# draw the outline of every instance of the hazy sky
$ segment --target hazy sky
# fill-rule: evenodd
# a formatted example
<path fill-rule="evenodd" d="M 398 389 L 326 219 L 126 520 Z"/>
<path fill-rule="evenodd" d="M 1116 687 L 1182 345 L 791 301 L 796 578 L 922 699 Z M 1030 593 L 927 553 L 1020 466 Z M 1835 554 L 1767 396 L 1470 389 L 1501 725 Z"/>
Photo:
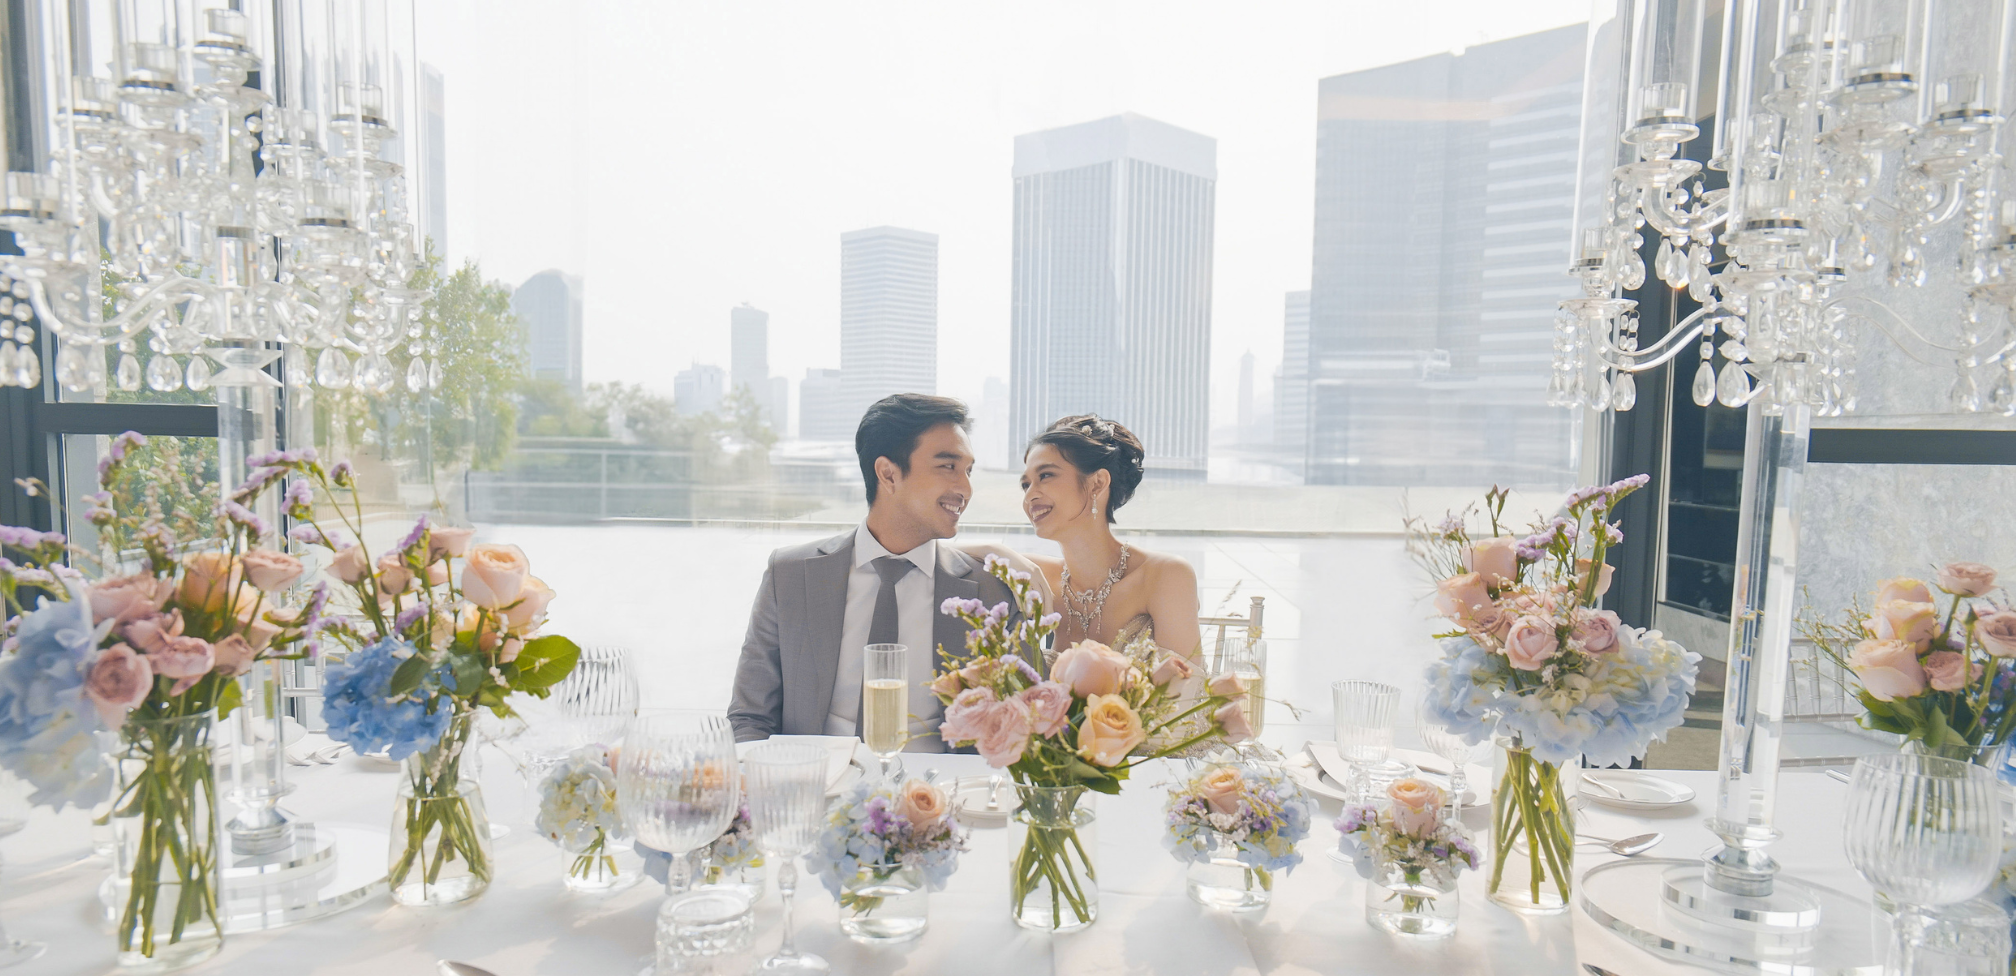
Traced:
<path fill-rule="evenodd" d="M 1007 377 L 1013 136 L 1132 110 L 1218 139 L 1212 407 L 1215 425 L 1232 420 L 1239 355 L 1253 349 L 1263 378 L 1279 360 L 1283 292 L 1309 287 L 1317 79 L 1586 20 L 1588 0 L 1445 0 L 1217 3 L 1157 2 L 671 2 L 644 0 L 414 0 L 420 55 L 446 75 L 450 258 L 477 258 L 488 276 L 516 285 L 545 267 L 584 276 L 586 378 L 644 383 L 669 394 L 672 375 L 695 360 L 728 366 L 728 309 L 745 301 L 771 312 L 771 372 L 797 382 L 808 366 L 838 367 L 839 234 L 886 223 L 940 235 L 939 392 L 977 400 L 987 376 Z"/>

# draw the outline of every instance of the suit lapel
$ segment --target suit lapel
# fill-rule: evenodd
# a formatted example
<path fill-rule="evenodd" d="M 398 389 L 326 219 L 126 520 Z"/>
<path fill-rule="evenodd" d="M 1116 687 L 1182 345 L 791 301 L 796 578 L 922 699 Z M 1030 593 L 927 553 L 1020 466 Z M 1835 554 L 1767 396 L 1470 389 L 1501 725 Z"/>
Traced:
<path fill-rule="evenodd" d="M 833 541 L 818 555 L 806 560 L 804 604 L 806 630 L 805 663 L 808 667 L 806 681 L 785 681 L 787 714 L 804 716 L 811 724 L 801 731 L 809 734 L 823 733 L 826 717 L 832 710 L 832 693 L 837 675 L 845 622 L 844 618 L 849 576 L 852 569 L 854 542 L 852 532 Z"/>
<path fill-rule="evenodd" d="M 979 597 L 980 587 L 978 580 L 970 577 L 981 568 L 962 552 L 941 541 L 938 547 L 938 563 L 935 575 L 933 610 L 934 615 L 932 659 L 934 674 L 943 673 L 944 662 L 937 652 L 940 646 L 957 658 L 965 658 L 965 626 L 958 618 L 938 611 L 947 598 L 972 599 Z"/>

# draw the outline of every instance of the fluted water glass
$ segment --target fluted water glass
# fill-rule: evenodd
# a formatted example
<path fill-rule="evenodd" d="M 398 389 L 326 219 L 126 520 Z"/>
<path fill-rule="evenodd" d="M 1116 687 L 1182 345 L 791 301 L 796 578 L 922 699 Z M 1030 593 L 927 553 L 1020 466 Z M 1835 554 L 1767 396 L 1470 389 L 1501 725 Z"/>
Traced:
<path fill-rule="evenodd" d="M 755 747 L 746 758 L 750 822 L 757 844 L 768 859 L 779 865 L 777 882 L 782 905 L 782 940 L 778 951 L 760 965 L 758 972 L 772 974 L 827 974 L 831 969 L 822 957 L 797 951 L 793 931 L 792 905 L 798 859 L 808 851 L 826 821 L 826 751 L 804 743 L 772 742 Z"/>
<path fill-rule="evenodd" d="M 1854 767 L 1845 813 L 1845 846 L 1850 865 L 1894 905 L 1892 936 L 1885 973 L 1910 974 L 1924 971 L 1926 911 L 1964 901 L 1982 892 L 1996 876 L 2001 852 L 2001 814 L 1993 772 L 1970 763 L 1933 756 L 1893 754 L 1861 757 Z"/>
<path fill-rule="evenodd" d="M 1336 743 L 1340 755 L 1351 767 L 1351 782 L 1343 784 L 1355 802 L 1364 802 L 1383 793 L 1387 785 L 1414 772 L 1414 766 L 1391 757 L 1401 692 L 1397 686 L 1369 680 L 1351 679 L 1337 681 L 1332 684 Z"/>
<path fill-rule="evenodd" d="M 1444 725 L 1435 719 L 1424 703 L 1417 703 L 1417 729 L 1425 747 L 1431 752 L 1451 764 L 1449 793 L 1451 803 L 1459 808 L 1465 803 L 1465 796 L 1469 789 L 1466 767 L 1473 755 L 1483 751 L 1484 746 L 1473 746 L 1460 736 L 1453 733 Z"/>
<path fill-rule="evenodd" d="M 727 891 L 690 892 L 692 867 L 689 855 L 719 837 L 736 814 L 741 798 L 734 738 L 725 716 L 687 712 L 649 712 L 638 715 L 629 725 L 618 765 L 618 806 L 628 830 L 642 843 L 671 855 L 667 884 L 668 896 L 659 913 L 655 963 L 659 973 L 707 971 L 706 957 L 745 946 L 753 920 L 746 897 Z M 695 935 L 696 919 L 710 919 L 703 934 Z M 720 904 L 687 904 L 696 900 L 720 899 Z"/>
<path fill-rule="evenodd" d="M 575 668 L 567 677 L 553 687 L 550 697 L 563 717 L 573 724 L 577 733 L 588 743 L 611 745 L 637 713 L 640 699 L 639 682 L 630 651 L 621 646 L 596 645 L 583 647 Z"/>

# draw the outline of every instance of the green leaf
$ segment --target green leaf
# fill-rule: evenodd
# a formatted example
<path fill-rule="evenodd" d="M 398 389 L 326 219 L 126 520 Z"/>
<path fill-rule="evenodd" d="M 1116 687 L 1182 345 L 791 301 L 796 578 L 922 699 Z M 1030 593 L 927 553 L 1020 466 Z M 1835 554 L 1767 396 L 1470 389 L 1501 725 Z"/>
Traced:
<path fill-rule="evenodd" d="M 392 696 L 404 695 L 417 690 L 429 669 L 429 665 L 425 656 L 416 654 L 401 663 L 393 674 L 388 686 L 388 694 Z"/>
<path fill-rule="evenodd" d="M 468 698 L 474 695 L 483 687 L 488 669 L 483 659 L 474 655 L 458 655 L 451 657 L 451 668 L 456 696 L 463 698 Z"/>
<path fill-rule="evenodd" d="M 517 673 L 510 681 L 513 688 L 522 691 L 542 691 L 563 680 L 575 669 L 581 649 L 568 638 L 557 635 L 547 635 L 527 641 L 514 662 Z"/>
<path fill-rule="evenodd" d="M 238 707 L 242 704 L 242 692 L 238 681 L 224 681 L 217 699 L 217 710 L 220 718 L 227 717 Z"/>

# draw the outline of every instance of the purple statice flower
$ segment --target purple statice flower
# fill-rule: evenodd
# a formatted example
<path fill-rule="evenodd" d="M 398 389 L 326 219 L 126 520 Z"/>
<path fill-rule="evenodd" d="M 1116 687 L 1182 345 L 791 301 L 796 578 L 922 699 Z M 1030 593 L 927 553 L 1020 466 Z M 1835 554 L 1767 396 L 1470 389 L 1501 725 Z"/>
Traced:
<path fill-rule="evenodd" d="M 399 551 L 404 552 L 423 544 L 427 538 L 429 530 L 429 519 L 424 513 L 416 521 L 414 526 L 395 548 Z"/>
<path fill-rule="evenodd" d="M 290 481 L 281 502 L 295 518 L 307 518 L 312 510 L 312 489 L 307 481 L 298 478 Z"/>
<path fill-rule="evenodd" d="M 340 487 L 350 487 L 354 481 L 354 468 L 347 459 L 336 463 L 330 471 L 330 479 L 332 483 Z"/>
<path fill-rule="evenodd" d="M 985 614 L 986 621 L 990 624 L 998 624 L 1006 619 L 1010 613 L 1010 608 L 1008 603 L 1004 601 L 987 610 Z"/>
<path fill-rule="evenodd" d="M 277 466 L 281 467 L 316 462 L 318 454 L 312 446 L 291 450 L 275 451 L 247 458 L 248 466 Z"/>
<path fill-rule="evenodd" d="M 1603 490 L 1614 499 L 1617 496 L 1642 487 L 1649 483 L 1649 474 L 1643 473 L 1619 480 Z"/>
<path fill-rule="evenodd" d="M 886 837 L 890 832 L 892 822 L 887 810 L 888 802 L 885 796 L 877 795 L 869 798 L 865 805 L 867 816 L 865 827 L 868 832 L 878 837 Z"/>
<path fill-rule="evenodd" d="M 1340 833 L 1352 833 L 1377 820 L 1378 812 L 1374 806 L 1359 804 L 1345 807 L 1335 826 Z"/>
<path fill-rule="evenodd" d="M 298 525 L 289 534 L 289 538 L 303 543 L 321 545 L 337 552 L 350 548 L 354 545 L 339 533 L 333 536 L 326 534 L 318 527 L 312 524 Z"/>
<path fill-rule="evenodd" d="M 393 631 L 402 634 L 418 620 L 422 618 L 430 608 L 424 604 L 417 604 L 401 612 L 395 619 Z"/>
<path fill-rule="evenodd" d="M 226 500 L 219 508 L 228 520 L 245 528 L 255 539 L 262 538 L 269 533 L 270 528 L 265 521 L 249 509 L 235 501 Z"/>
<path fill-rule="evenodd" d="M 1463 519 L 1458 516 L 1451 514 L 1435 526 L 1436 533 L 1445 536 L 1454 536 L 1463 532 L 1466 527 Z"/>
<path fill-rule="evenodd" d="M 0 544 L 8 545 L 23 549 L 37 549 L 47 545 L 62 545 L 66 540 L 66 536 L 53 532 L 45 533 L 31 528 L 15 526 L 0 526 Z"/>
<path fill-rule="evenodd" d="M 286 468 L 262 466 L 254 469 L 245 481 L 232 490 L 231 498 L 235 500 L 246 500 L 263 490 L 271 483 L 285 474 Z"/>
<path fill-rule="evenodd" d="M 1003 656 L 1000 660 L 1004 663 L 1012 665 L 1033 683 L 1041 683 L 1042 677 L 1030 664 L 1019 655 L 1010 654 Z"/>
<path fill-rule="evenodd" d="M 1620 544 L 1623 540 L 1620 523 L 1601 523 L 1600 528 L 1606 543 L 1610 545 Z"/>
<path fill-rule="evenodd" d="M 148 442 L 145 436 L 129 430 L 114 437 L 109 444 L 107 452 L 98 462 L 98 477 L 102 484 L 113 466 L 123 462 L 130 448 L 144 445 Z"/>
<path fill-rule="evenodd" d="M 1042 616 L 1039 621 L 1039 625 L 1046 628 L 1056 626 L 1061 622 L 1061 613 L 1052 612 Z"/>

